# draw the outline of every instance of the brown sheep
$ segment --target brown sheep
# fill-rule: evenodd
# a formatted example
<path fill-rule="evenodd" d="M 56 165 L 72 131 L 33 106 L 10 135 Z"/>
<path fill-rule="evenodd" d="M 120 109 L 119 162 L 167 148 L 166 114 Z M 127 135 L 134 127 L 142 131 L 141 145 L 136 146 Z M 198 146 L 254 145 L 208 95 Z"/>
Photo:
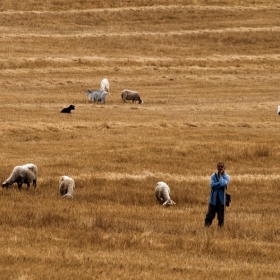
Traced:
<path fill-rule="evenodd" d="M 138 104 L 142 104 L 144 103 L 142 99 L 140 97 L 139 93 L 135 91 L 125 89 L 125 90 L 122 91 L 121 96 L 123 102 L 126 102 L 126 100 L 132 100 L 133 104 L 134 103 L 137 101 L 140 103 Z"/>

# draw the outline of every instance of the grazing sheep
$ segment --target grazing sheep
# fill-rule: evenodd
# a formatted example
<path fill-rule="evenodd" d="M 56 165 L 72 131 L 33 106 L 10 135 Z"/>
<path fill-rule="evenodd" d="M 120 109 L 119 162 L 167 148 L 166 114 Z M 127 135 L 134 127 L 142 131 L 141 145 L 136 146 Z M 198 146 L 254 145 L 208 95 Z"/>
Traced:
<path fill-rule="evenodd" d="M 165 205 L 169 206 L 177 203 L 171 200 L 170 195 L 170 189 L 168 185 L 164 182 L 158 182 L 155 189 L 155 195 L 159 203 Z"/>
<path fill-rule="evenodd" d="M 138 104 L 142 104 L 144 103 L 142 99 L 140 97 L 139 93 L 135 91 L 125 89 L 125 90 L 122 91 L 121 96 L 123 102 L 126 102 L 126 100 L 132 100 L 133 104 L 134 103 L 137 101 L 140 103 Z"/>
<path fill-rule="evenodd" d="M 71 110 L 75 110 L 75 106 L 74 105 L 70 105 L 70 106 L 61 110 L 61 113 L 71 113 Z"/>
<path fill-rule="evenodd" d="M 74 189 L 75 187 L 75 183 L 73 179 L 67 176 L 62 176 L 59 181 L 59 188 L 60 194 L 64 197 L 69 198 L 73 198 Z"/>
<path fill-rule="evenodd" d="M 17 166 L 13 169 L 12 173 L 8 179 L 3 183 L 2 182 L 2 187 L 6 187 L 7 188 L 14 183 L 17 183 L 20 190 L 22 189 L 22 184 L 27 184 L 27 189 L 29 189 L 30 185 L 30 183 L 33 183 L 34 189 L 36 188 L 37 179 L 38 171 L 37 167 L 33 164 L 26 164 L 22 166 Z"/>
<path fill-rule="evenodd" d="M 91 92 L 92 91 L 87 90 L 87 94 L 90 101 L 91 100 L 93 103 L 98 102 L 102 102 L 102 104 L 105 104 L 106 102 L 106 98 L 107 94 L 108 94 L 110 93 L 106 91 L 101 89 L 102 90 L 95 90 Z"/>
<path fill-rule="evenodd" d="M 100 89 L 104 90 L 108 92 L 109 92 L 109 82 L 107 78 L 106 78 L 102 79 L 102 80 L 100 84 Z"/>

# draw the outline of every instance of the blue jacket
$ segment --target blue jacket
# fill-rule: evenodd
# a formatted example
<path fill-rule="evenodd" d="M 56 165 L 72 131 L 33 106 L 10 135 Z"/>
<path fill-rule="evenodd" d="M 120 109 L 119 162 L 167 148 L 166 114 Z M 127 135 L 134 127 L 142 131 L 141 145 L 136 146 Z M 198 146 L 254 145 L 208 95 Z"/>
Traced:
<path fill-rule="evenodd" d="M 210 204 L 215 205 L 217 204 L 217 197 L 218 195 L 220 200 L 223 206 L 224 203 L 224 190 L 225 186 L 227 189 L 227 186 L 230 180 L 230 176 L 226 173 L 223 174 L 219 179 L 218 174 L 219 173 L 214 173 L 211 175 L 211 179 L 210 184 L 211 190 L 209 202 Z"/>

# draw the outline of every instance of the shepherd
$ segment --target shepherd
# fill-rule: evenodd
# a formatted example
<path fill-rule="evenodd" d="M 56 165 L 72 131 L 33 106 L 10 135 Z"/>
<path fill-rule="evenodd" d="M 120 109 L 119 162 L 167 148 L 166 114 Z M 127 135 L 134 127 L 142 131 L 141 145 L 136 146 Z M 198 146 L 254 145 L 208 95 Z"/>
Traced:
<path fill-rule="evenodd" d="M 221 227 L 224 225 L 225 208 L 226 202 L 226 191 L 230 180 L 230 176 L 225 172 L 226 166 L 224 162 L 220 161 L 217 164 L 217 168 L 218 172 L 212 174 L 211 177 L 210 184 L 211 190 L 208 208 L 208 211 L 206 215 L 205 222 L 205 226 L 207 227 L 211 226 L 212 222 L 215 217 L 216 213 L 217 213 L 218 222 L 218 226 Z"/>

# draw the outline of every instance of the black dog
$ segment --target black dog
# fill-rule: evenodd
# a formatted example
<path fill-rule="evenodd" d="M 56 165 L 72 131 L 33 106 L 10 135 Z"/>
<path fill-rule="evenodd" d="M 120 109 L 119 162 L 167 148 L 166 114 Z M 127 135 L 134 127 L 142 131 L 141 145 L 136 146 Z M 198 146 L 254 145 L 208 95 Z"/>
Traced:
<path fill-rule="evenodd" d="M 71 113 L 71 110 L 75 110 L 75 106 L 74 105 L 70 105 L 70 106 L 61 110 L 61 113 Z"/>

